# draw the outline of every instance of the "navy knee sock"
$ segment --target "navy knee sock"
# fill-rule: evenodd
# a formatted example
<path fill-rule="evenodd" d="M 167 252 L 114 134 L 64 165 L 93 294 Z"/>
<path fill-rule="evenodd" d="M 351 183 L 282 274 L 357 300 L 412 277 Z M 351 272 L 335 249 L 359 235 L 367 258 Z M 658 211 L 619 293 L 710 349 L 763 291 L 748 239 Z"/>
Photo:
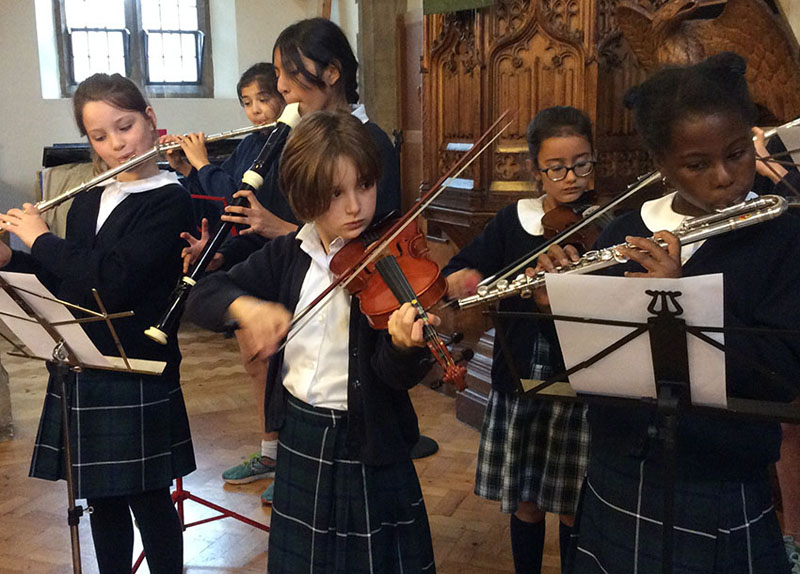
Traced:
<path fill-rule="evenodd" d="M 573 528 L 559 521 L 559 544 L 562 574 L 563 573 L 567 572 L 566 567 L 569 548 L 571 541 L 571 537 L 573 530 Z"/>
<path fill-rule="evenodd" d="M 541 570 L 545 533 L 545 520 L 533 523 L 524 522 L 512 514 L 510 522 L 511 544 L 515 570 L 516 574 L 539 574 Z"/>

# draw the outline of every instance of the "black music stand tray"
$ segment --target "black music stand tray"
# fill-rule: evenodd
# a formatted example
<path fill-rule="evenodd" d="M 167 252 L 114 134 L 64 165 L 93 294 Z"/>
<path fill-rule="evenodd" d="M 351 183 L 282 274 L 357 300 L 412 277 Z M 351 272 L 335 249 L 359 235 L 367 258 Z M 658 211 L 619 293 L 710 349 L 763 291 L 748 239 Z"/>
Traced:
<path fill-rule="evenodd" d="M 707 336 L 705 332 L 750 331 L 758 333 L 779 333 L 799 336 L 800 331 L 782 331 L 762 329 L 740 329 L 688 326 L 680 316 L 683 310 L 678 300 L 682 293 L 678 291 L 647 290 L 651 300 L 647 311 L 652 314 L 645 323 L 537 313 L 488 311 L 495 325 L 496 336 L 520 395 L 532 398 L 626 406 L 656 407 L 657 423 L 651 425 L 647 433 L 659 439 L 665 479 L 662 525 L 662 574 L 671 574 L 673 569 L 674 484 L 676 473 L 676 446 L 678 413 L 686 410 L 718 416 L 729 416 L 778 422 L 800 423 L 800 409 L 789 404 L 727 397 L 727 408 L 692 405 L 690 398 L 690 384 L 687 333 L 721 351 L 725 351 L 724 345 Z M 503 318 L 515 318 L 549 320 L 628 327 L 634 330 L 594 355 L 566 370 L 544 381 L 523 380 L 516 369 L 503 328 Z M 579 395 L 563 380 L 570 375 L 591 366 L 646 332 L 649 334 L 657 398 L 630 398 L 583 393 Z"/>

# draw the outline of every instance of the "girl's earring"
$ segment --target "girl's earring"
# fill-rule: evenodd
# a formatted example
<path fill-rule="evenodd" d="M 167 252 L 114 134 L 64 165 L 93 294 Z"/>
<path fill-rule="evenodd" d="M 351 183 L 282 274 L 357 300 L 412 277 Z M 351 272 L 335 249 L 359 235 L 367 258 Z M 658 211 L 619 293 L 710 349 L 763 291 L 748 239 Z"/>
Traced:
<path fill-rule="evenodd" d="M 668 190 L 672 190 L 674 189 L 669 182 L 666 176 L 662 176 L 661 181 L 663 186 Z"/>

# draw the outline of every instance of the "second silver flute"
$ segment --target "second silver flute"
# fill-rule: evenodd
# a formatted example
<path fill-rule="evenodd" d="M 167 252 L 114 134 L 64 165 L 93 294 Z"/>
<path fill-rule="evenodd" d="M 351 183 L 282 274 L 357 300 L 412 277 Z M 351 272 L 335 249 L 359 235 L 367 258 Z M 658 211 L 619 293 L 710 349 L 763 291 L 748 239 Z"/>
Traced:
<path fill-rule="evenodd" d="M 47 211 L 76 196 L 123 172 L 133 168 L 164 152 L 180 148 L 181 144 L 177 142 L 165 144 L 157 144 L 145 153 L 134 157 L 116 167 L 105 171 L 88 181 L 66 191 L 55 197 L 34 204 L 40 213 Z M 254 125 L 210 135 L 205 138 L 207 143 L 247 134 L 277 125 L 273 122 L 268 124 Z"/>
<path fill-rule="evenodd" d="M 789 205 L 785 198 L 775 195 L 765 195 L 728 207 L 711 214 L 688 219 L 679 227 L 671 232 L 680 240 L 681 245 L 697 242 L 713 236 L 760 223 L 778 217 L 786 211 Z M 455 304 L 457 308 L 464 309 L 513 296 L 528 298 L 532 296 L 534 290 L 545 285 L 545 272 L 539 272 L 532 278 L 523 273 L 519 275 L 513 280 L 500 280 L 492 287 L 480 286 L 475 295 L 458 299 Z M 628 258 L 620 252 L 620 248 L 625 247 L 632 248 L 630 244 L 625 243 L 602 249 L 588 251 L 577 261 L 565 268 L 557 267 L 557 273 L 569 273 L 586 274 L 611 266 L 628 262 Z M 666 242 L 650 237 L 662 247 L 666 247 Z"/>

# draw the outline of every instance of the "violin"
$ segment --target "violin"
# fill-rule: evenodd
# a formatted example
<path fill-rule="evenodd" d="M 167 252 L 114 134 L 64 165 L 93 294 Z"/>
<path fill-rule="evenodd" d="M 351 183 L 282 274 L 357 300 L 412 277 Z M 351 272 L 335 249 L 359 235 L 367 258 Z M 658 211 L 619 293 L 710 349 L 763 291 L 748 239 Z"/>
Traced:
<path fill-rule="evenodd" d="M 550 239 L 567 230 L 571 227 L 596 211 L 598 207 L 597 196 L 594 190 L 585 192 L 577 201 L 566 204 L 562 204 L 545 213 L 541 221 L 546 239 Z M 581 255 L 590 249 L 602 230 L 601 226 L 593 223 L 567 235 L 561 242 L 575 246 Z"/>
<path fill-rule="evenodd" d="M 434 327 L 428 320 L 426 310 L 444 297 L 447 289 L 446 281 L 437 264 L 428 257 L 429 249 L 417 222 L 408 225 L 384 248 L 382 256 L 364 267 L 345 287 L 354 296 L 358 297 L 361 311 L 374 329 L 387 329 L 389 316 L 405 302 L 411 302 L 424 322 L 423 334 L 427 346 L 444 373 L 443 380 L 461 390 L 466 388 L 465 378 L 466 368 L 457 364 Z M 363 258 L 365 252 L 370 245 L 379 240 L 394 223 L 392 219 L 384 218 L 364 231 L 361 236 L 345 245 L 331 260 L 330 270 L 337 277 L 345 273 Z"/>

